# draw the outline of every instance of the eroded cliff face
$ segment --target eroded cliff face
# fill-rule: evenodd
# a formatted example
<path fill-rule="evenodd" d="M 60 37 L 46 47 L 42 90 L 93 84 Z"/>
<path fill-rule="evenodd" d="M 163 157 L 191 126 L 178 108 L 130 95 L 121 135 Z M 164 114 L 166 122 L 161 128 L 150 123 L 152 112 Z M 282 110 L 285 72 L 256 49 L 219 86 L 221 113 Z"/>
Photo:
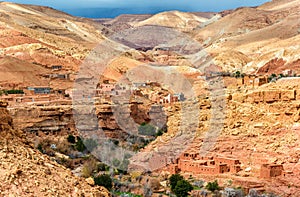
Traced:
<path fill-rule="evenodd" d="M 48 156 L 44 155 L 29 145 L 30 143 L 22 132 L 14 130 L 12 127 L 12 120 L 6 108 L 8 104 L 0 101 L 0 126 L 1 130 L 0 147 L 0 156 L 1 160 L 0 167 L 0 179 L 1 183 L 0 188 L 0 196 L 30 196 L 34 195 L 41 196 L 57 196 L 55 195 L 64 196 L 93 196 L 110 197 L 109 193 L 105 188 L 96 186 L 93 187 L 88 184 L 84 179 L 74 176 L 71 171 L 59 164 L 50 160 Z"/>
<path fill-rule="evenodd" d="M 9 113 L 6 108 L 8 104 L 5 102 L 0 101 L 0 132 L 5 131 L 11 129 L 12 125 L 12 119 L 9 115 Z"/>
<path fill-rule="evenodd" d="M 60 105 L 58 106 L 30 106 L 14 108 L 10 108 L 10 113 L 13 118 L 13 124 L 15 128 L 28 132 L 39 132 L 39 131 L 47 133 L 53 133 L 60 132 L 64 133 L 68 131 L 74 132 L 75 128 L 74 127 L 74 122 L 72 116 L 72 110 L 71 105 Z"/>
<path fill-rule="evenodd" d="M 36 106 L 16 107 L 17 108 L 11 107 L 9 111 L 13 118 L 13 124 L 16 129 L 20 129 L 30 134 L 52 134 L 60 136 L 65 136 L 69 134 L 81 135 L 85 136 L 85 133 L 78 133 L 77 127 L 82 129 L 78 131 L 94 131 L 101 128 L 108 137 L 122 141 L 126 140 L 131 135 L 137 134 L 139 126 L 143 123 L 147 123 L 151 121 L 152 124 L 161 128 L 166 124 L 166 116 L 161 106 L 156 105 L 152 106 L 137 102 L 133 102 L 124 105 L 114 104 L 97 104 L 92 112 L 76 111 L 71 103 L 64 105 Z M 94 113 L 96 118 L 95 122 L 91 122 L 90 113 Z M 73 118 L 76 113 L 77 119 Z"/>

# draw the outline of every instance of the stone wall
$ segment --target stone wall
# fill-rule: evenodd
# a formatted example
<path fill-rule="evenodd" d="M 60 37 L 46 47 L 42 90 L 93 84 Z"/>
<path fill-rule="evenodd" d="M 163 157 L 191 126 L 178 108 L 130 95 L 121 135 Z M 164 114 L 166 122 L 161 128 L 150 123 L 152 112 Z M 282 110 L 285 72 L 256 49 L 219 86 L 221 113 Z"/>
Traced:
<path fill-rule="evenodd" d="M 296 90 L 285 90 L 275 89 L 271 89 L 269 90 L 265 90 L 255 91 L 248 94 L 240 94 L 236 93 L 231 96 L 233 97 L 231 97 L 233 101 L 241 102 L 258 103 L 269 103 L 280 102 L 282 101 L 287 102 L 296 100 L 300 100 L 300 91 Z"/>

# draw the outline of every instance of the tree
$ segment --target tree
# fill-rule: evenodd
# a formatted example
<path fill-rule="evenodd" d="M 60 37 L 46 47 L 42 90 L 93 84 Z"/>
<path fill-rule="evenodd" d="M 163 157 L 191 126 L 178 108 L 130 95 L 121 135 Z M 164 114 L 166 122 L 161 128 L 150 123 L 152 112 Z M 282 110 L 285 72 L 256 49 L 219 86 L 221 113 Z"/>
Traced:
<path fill-rule="evenodd" d="M 171 190 L 172 192 L 175 188 L 177 184 L 177 182 L 184 179 L 181 175 L 177 174 L 173 174 L 169 179 L 170 184 L 171 188 Z"/>
<path fill-rule="evenodd" d="M 70 143 L 74 144 L 76 141 L 75 137 L 71 134 L 67 137 L 67 141 Z"/>
<path fill-rule="evenodd" d="M 156 129 L 153 125 L 145 123 L 142 123 L 139 127 L 138 129 L 139 133 L 139 134 L 149 136 L 155 136 L 156 134 Z"/>
<path fill-rule="evenodd" d="M 109 190 L 111 190 L 112 186 L 112 180 L 110 176 L 106 174 L 101 174 L 103 175 L 100 175 L 96 177 L 94 177 L 94 181 L 95 185 L 102 186 Z"/>
<path fill-rule="evenodd" d="M 77 141 L 75 145 L 75 147 L 78 151 L 83 152 L 86 148 L 83 142 L 80 137 L 77 137 Z"/>
<path fill-rule="evenodd" d="M 218 184 L 217 180 L 213 181 L 215 182 L 210 182 L 206 185 L 206 189 L 207 189 L 212 192 L 213 192 L 220 189 L 219 185 Z"/>
<path fill-rule="evenodd" d="M 276 78 L 277 76 L 277 75 L 273 73 L 274 74 L 271 74 L 272 79 L 273 78 Z"/>
<path fill-rule="evenodd" d="M 236 79 L 237 78 L 241 77 L 241 75 L 240 71 L 236 71 L 235 74 Z"/>
<path fill-rule="evenodd" d="M 192 186 L 188 181 L 184 180 L 179 180 L 176 185 L 174 189 L 174 192 L 177 197 L 186 197 L 188 196 L 188 192 L 190 192 L 193 188 Z"/>

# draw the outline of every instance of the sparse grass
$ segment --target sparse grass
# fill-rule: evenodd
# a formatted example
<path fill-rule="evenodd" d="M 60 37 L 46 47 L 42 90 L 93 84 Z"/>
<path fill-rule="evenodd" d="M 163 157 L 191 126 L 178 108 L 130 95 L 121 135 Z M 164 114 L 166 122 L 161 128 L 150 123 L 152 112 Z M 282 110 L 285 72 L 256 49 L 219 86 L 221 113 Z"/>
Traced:
<path fill-rule="evenodd" d="M 91 158 L 85 162 L 82 169 L 82 176 L 86 178 L 90 177 L 96 172 L 97 172 L 98 167 L 97 164 L 96 160 L 93 158 Z"/>

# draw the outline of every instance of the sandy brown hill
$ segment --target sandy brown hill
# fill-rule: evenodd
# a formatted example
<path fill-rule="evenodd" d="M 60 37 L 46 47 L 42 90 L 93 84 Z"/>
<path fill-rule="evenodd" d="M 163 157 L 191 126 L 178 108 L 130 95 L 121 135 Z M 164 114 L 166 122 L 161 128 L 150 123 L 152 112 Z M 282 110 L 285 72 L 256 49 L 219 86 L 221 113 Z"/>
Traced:
<path fill-rule="evenodd" d="M 32 6 L 2 2 L 0 5 L 0 13 L 2 17 L 0 18 L 1 34 L 6 36 L 2 47 L 2 53 L 6 54 L 6 48 L 10 46 L 8 55 L 15 56 L 15 55 L 12 51 L 25 53 L 30 49 L 23 44 L 40 44 L 39 46 L 35 45 L 35 51 L 31 52 L 30 56 L 37 54 L 39 57 L 39 49 L 44 49 L 41 51 L 50 50 L 55 59 L 62 59 L 61 62 L 64 66 L 69 60 L 69 67 L 73 64 L 78 66 L 77 60 L 83 59 L 90 49 L 97 43 L 104 39 L 100 31 L 104 27 L 99 24 L 87 19 L 80 19 L 55 10 L 48 7 Z M 44 55 L 44 62 L 38 62 L 44 65 L 52 65 L 53 58 L 47 59 Z M 64 59 L 70 59 L 65 62 Z"/>
<path fill-rule="evenodd" d="M 46 69 L 41 66 L 25 62 L 13 57 L 6 56 L 4 57 L 0 57 L 0 84 L 21 84 L 26 86 L 26 85 L 30 86 L 31 85 L 41 86 L 49 84 L 47 80 L 43 80 L 38 76 L 40 76 L 47 73 L 47 69 Z"/>
<path fill-rule="evenodd" d="M 195 37 L 198 40 L 203 43 L 207 51 L 217 57 L 216 62 L 221 65 L 225 71 L 238 71 L 249 73 L 253 73 L 273 59 L 278 58 L 278 59 L 282 58 L 287 64 L 285 65 L 291 64 L 299 59 L 299 44 L 300 24 L 299 18 L 300 8 L 300 4 L 299 0 L 290 1 L 288 0 L 284 0 L 280 1 L 274 1 L 255 8 L 239 8 L 215 22 L 201 29 L 194 31 Z M 234 52 L 234 51 L 243 54 L 239 58 L 228 54 Z M 237 64 L 233 67 L 229 65 L 225 62 L 232 62 L 232 57 Z M 244 56 L 248 57 L 246 62 Z M 220 62 L 220 58 L 225 61 Z M 243 62 L 242 67 L 239 62 Z"/>
<path fill-rule="evenodd" d="M 292 9 L 290 8 L 299 6 L 299 0 L 283 0 L 285 1 L 279 0 L 275 0 L 268 2 L 260 6 L 259 5 L 259 9 L 268 10 L 273 10 L 288 9 Z"/>
<path fill-rule="evenodd" d="M 197 27 L 201 24 L 207 21 L 209 19 L 199 16 L 195 15 L 191 13 L 187 13 L 176 11 L 171 11 L 169 12 L 163 12 L 155 15 L 145 20 L 136 23 L 132 23 L 135 27 L 147 25 L 155 25 L 169 27 L 185 31 L 191 30 Z"/>
<path fill-rule="evenodd" d="M 0 54 L 6 61 L 0 63 L 8 65 L 11 64 L 11 68 L 5 70 L 5 75 L 1 74 L 1 81 L 13 83 L 19 83 L 24 78 L 29 78 L 27 82 L 24 86 L 33 85 L 38 85 L 40 80 L 43 85 L 43 79 L 40 74 L 51 74 L 53 71 L 44 69 L 37 71 L 38 66 L 48 68 L 54 65 L 62 65 L 62 73 L 69 73 L 77 70 L 83 60 L 94 46 L 104 39 L 101 32 L 104 27 L 100 24 L 88 19 L 83 19 L 71 16 L 67 14 L 47 7 L 17 4 L 5 2 L 1 2 L 0 5 Z M 27 73 L 32 71 L 35 66 L 35 71 L 29 74 Z M 10 64 L 8 60 L 11 60 Z"/>
<path fill-rule="evenodd" d="M 124 31 L 124 30 L 132 27 L 131 23 L 134 23 L 139 22 L 148 18 L 152 16 L 153 15 L 145 14 L 141 14 L 137 15 L 131 14 L 123 14 L 125 15 L 121 15 L 113 19 L 97 19 L 95 20 L 108 28 L 101 32 L 109 37 L 111 35 L 117 32 Z"/>
<path fill-rule="evenodd" d="M 235 11 L 231 14 L 227 15 L 214 23 L 196 32 L 196 39 L 200 41 L 204 41 L 208 39 L 208 38 L 212 38 L 212 41 L 221 38 L 237 35 L 265 27 L 272 23 L 268 17 L 266 12 L 258 10 L 254 8 L 240 8 Z"/>
<path fill-rule="evenodd" d="M 7 104 L 0 101 L 0 130 L 1 134 L 0 145 L 0 156 L 1 160 L 0 167 L 0 196 L 93 196 L 106 197 L 110 196 L 109 192 L 104 188 L 95 186 L 95 187 L 90 186 L 85 180 L 74 176 L 71 171 L 51 160 L 37 150 L 32 148 L 24 135 L 20 132 L 15 131 L 11 128 L 12 122 L 6 109 Z"/>

